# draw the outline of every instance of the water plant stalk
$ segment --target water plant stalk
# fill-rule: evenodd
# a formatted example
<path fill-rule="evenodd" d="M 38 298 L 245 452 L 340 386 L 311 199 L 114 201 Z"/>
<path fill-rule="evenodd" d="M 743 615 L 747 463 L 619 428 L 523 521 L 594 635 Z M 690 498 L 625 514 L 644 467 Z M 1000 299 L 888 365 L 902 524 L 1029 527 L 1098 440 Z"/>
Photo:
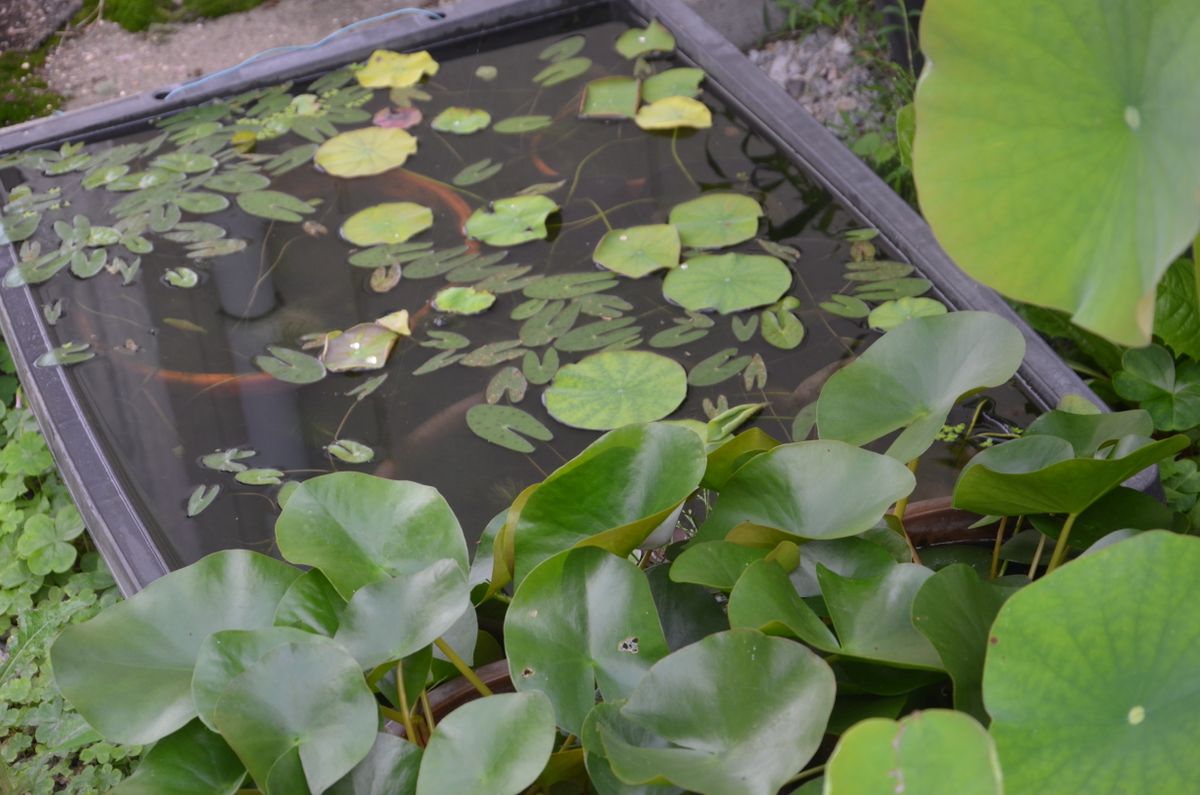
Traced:
<path fill-rule="evenodd" d="M 493 695 L 493 691 L 482 681 L 465 661 L 441 637 L 434 641 L 435 645 L 468 682 L 472 684 L 480 694 L 486 697 Z"/>
<path fill-rule="evenodd" d="M 405 729 L 406 735 L 412 742 L 417 742 L 418 738 L 413 725 L 410 708 L 408 704 L 406 689 L 403 676 L 403 663 L 401 659 L 396 663 L 397 691 L 397 701 L 401 715 L 401 721 Z"/>
<path fill-rule="evenodd" d="M 1079 514 L 1069 514 L 1062 528 L 1049 563 L 1047 569 L 1047 575 L 1055 570 L 1065 559 L 1068 547 L 1068 540 L 1074 524 Z"/>
<path fill-rule="evenodd" d="M 989 571 L 989 579 L 996 579 L 998 572 L 1000 560 L 1000 554 L 1008 517 L 1001 517 L 998 528 L 992 552 L 992 556 Z"/>

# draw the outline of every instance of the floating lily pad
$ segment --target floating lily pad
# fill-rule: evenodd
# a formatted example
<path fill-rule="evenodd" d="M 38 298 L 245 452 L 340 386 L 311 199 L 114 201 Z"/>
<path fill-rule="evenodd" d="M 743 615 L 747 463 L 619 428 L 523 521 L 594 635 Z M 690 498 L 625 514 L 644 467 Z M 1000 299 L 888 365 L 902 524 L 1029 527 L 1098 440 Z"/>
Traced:
<path fill-rule="evenodd" d="M 295 384 L 309 384 L 321 380 L 326 375 L 326 368 L 319 359 L 301 352 L 278 346 L 268 346 L 269 356 L 263 354 L 254 358 L 255 365 L 276 379 Z"/>
<path fill-rule="evenodd" d="M 701 68 L 681 67 L 666 70 L 648 78 L 642 83 L 642 100 L 648 103 L 653 103 L 671 96 L 676 96 L 694 98 L 699 96 L 701 92 L 699 87 L 706 74 Z"/>
<path fill-rule="evenodd" d="M 357 246 L 391 245 L 403 243 L 415 235 L 431 227 L 433 222 L 433 214 L 429 208 L 412 202 L 389 202 L 364 209 L 351 215 L 340 228 L 340 235 L 349 242 Z"/>
<path fill-rule="evenodd" d="M 279 485 L 282 481 L 284 474 L 281 470 L 270 468 L 257 468 L 253 469 L 248 469 L 238 472 L 235 476 L 235 480 L 243 484 L 257 486 Z"/>
<path fill-rule="evenodd" d="M 335 458 L 346 463 L 353 464 L 367 463 L 373 460 L 375 454 L 372 448 L 360 442 L 348 439 L 339 439 L 328 445 L 326 449 L 329 454 Z"/>
<path fill-rule="evenodd" d="M 423 112 L 417 107 L 402 107 L 394 110 L 386 107 L 376 112 L 372 119 L 372 123 L 376 126 L 387 128 L 409 129 L 419 124 L 423 118 Z"/>
<path fill-rule="evenodd" d="M 189 518 L 193 518 L 202 512 L 213 502 L 220 492 L 220 486 L 216 485 L 204 486 L 206 485 L 200 485 L 193 491 L 188 500 L 186 512 Z"/>
<path fill-rule="evenodd" d="M 291 222 L 301 222 L 303 215 L 312 213 L 314 209 L 312 205 L 292 195 L 271 190 L 249 191 L 236 194 L 237 203 L 242 210 L 253 215 L 270 219 Z"/>
<path fill-rule="evenodd" d="M 498 173 L 504 165 L 498 162 L 494 163 L 491 158 L 484 158 L 465 167 L 454 176 L 451 180 L 454 185 L 462 187 L 473 185 L 486 180 Z"/>
<path fill-rule="evenodd" d="M 553 434 L 542 422 L 526 412 L 515 407 L 490 404 L 480 404 L 471 407 L 466 414 L 466 420 L 469 428 L 478 436 L 492 443 L 520 453 L 533 453 L 534 447 L 525 437 L 543 441 L 553 440 Z"/>
<path fill-rule="evenodd" d="M 585 57 L 573 57 L 565 59 L 554 61 L 534 76 L 533 81 L 545 87 L 551 87 L 579 76 L 588 70 L 592 63 L 590 59 Z"/>
<path fill-rule="evenodd" d="M 586 43 L 586 38 L 582 35 L 572 35 L 545 47 L 538 55 L 538 60 L 555 62 L 564 60 L 575 56 L 582 50 Z"/>
<path fill-rule="evenodd" d="M 640 82 L 634 78 L 621 76 L 611 76 L 595 79 L 586 84 L 581 101 L 580 117 L 585 118 L 602 118 L 607 119 L 632 118 L 636 115 L 641 93 Z"/>
<path fill-rule="evenodd" d="M 495 246 L 510 246 L 538 239 L 543 239 L 547 236 L 546 219 L 559 208 L 554 201 L 544 196 L 516 196 L 495 201 L 489 209 L 477 209 L 467 221 L 464 229 L 469 236 Z"/>
<path fill-rule="evenodd" d="M 805 338 L 805 327 L 798 317 L 791 311 L 799 307 L 799 301 L 792 296 L 788 296 L 776 304 L 761 312 L 761 332 L 763 340 L 775 347 L 786 350 L 795 349 Z"/>
<path fill-rule="evenodd" d="M 659 269 L 675 268 L 678 264 L 681 248 L 678 231 L 673 225 L 657 224 L 610 230 L 602 237 L 593 254 L 593 259 L 598 265 L 632 278 L 640 278 Z"/>
<path fill-rule="evenodd" d="M 495 295 L 485 290 L 478 290 L 472 287 L 455 286 L 444 288 L 434 298 L 433 305 L 437 310 L 453 314 L 472 315 L 481 313 L 493 305 L 496 299 Z"/>
<path fill-rule="evenodd" d="M 403 88 L 415 85 L 424 77 L 436 75 L 440 66 L 427 51 L 404 54 L 386 50 L 376 50 L 368 59 L 367 64 L 354 74 L 360 85 L 370 88 Z"/>
<path fill-rule="evenodd" d="M 439 113 L 432 121 L 430 125 L 434 130 L 461 135 L 471 134 L 487 128 L 491 121 L 491 115 L 483 109 L 452 106 Z"/>
<path fill-rule="evenodd" d="M 199 282 L 199 276 L 193 269 L 186 267 L 178 267 L 169 269 L 164 272 L 164 278 L 169 285 L 179 288 L 188 289 L 195 287 Z"/>
<path fill-rule="evenodd" d="M 492 65 L 482 65 L 476 68 L 474 73 L 477 78 L 486 82 L 489 82 L 495 79 L 499 74 L 498 68 Z"/>
<path fill-rule="evenodd" d="M 35 365 L 40 367 L 65 366 L 79 363 L 94 358 L 95 354 L 91 349 L 91 344 L 69 341 L 39 356 L 35 361 Z"/>
<path fill-rule="evenodd" d="M 644 351 L 619 351 L 594 354 L 558 370 L 544 394 L 544 402 L 549 413 L 557 420 L 568 426 L 590 430 L 608 430 L 630 424 L 656 421 L 670 414 L 684 401 L 687 389 L 687 374 L 679 363 L 667 357 Z"/>
<path fill-rule="evenodd" d="M 704 103 L 690 97 L 670 96 L 640 107 L 634 119 L 638 127 L 647 130 L 664 130 L 682 128 L 706 129 L 712 127 L 712 113 Z"/>
<path fill-rule="evenodd" d="M 948 310 L 945 305 L 935 299 L 916 297 L 904 297 L 881 304 L 871 311 L 868 317 L 868 323 L 871 327 L 884 331 L 889 331 L 907 320 L 917 317 L 925 317 L 946 314 Z"/>
<path fill-rule="evenodd" d="M 674 37 L 668 29 L 656 20 L 652 20 L 646 28 L 631 28 L 620 35 L 615 43 L 615 48 L 618 53 L 627 59 L 631 60 L 645 56 L 671 53 L 675 48 L 676 43 Z"/>
<path fill-rule="evenodd" d="M 375 175 L 403 165 L 407 158 L 417 150 L 417 139 L 406 131 L 398 128 L 369 127 L 339 134 L 324 142 L 315 152 L 314 159 L 316 165 L 334 177 L 353 177 Z"/>
<path fill-rule="evenodd" d="M 730 246 L 753 238 L 757 232 L 759 219 L 764 213 L 758 203 L 749 197 L 733 193 L 711 193 L 677 205 L 671 210 L 669 220 L 678 229 L 683 245 L 694 248 L 710 249 Z"/>
<path fill-rule="evenodd" d="M 330 335 L 320 359 L 330 372 L 345 372 L 380 369 L 385 365 L 388 357 L 399 335 L 395 332 L 376 323 L 363 323 L 354 326 L 339 334 Z"/>
<path fill-rule="evenodd" d="M 713 309 L 724 314 L 774 303 L 787 291 L 792 281 L 792 272 L 781 260 L 770 256 L 731 253 L 720 255 L 703 255 L 692 258 L 668 274 L 664 282 L 663 295 L 686 309 L 695 311 Z"/>
<path fill-rule="evenodd" d="M 548 115 L 524 115 L 510 117 L 493 124 L 493 131 L 506 134 L 517 134 L 539 130 L 549 126 L 554 120 Z"/>
<path fill-rule="evenodd" d="M 248 468 L 242 461 L 254 456 L 258 453 L 254 450 L 236 447 L 216 451 L 201 458 L 201 464 L 205 467 L 212 470 L 231 473 L 243 471 Z"/>

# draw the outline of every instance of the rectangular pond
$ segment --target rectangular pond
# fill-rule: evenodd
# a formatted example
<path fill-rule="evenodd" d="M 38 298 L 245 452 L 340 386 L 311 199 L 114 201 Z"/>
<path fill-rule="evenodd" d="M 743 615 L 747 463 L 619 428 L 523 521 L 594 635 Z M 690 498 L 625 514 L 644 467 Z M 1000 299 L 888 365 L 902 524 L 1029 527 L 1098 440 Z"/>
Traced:
<path fill-rule="evenodd" d="M 427 483 L 442 491 L 473 538 L 519 492 L 583 449 L 605 428 L 634 419 L 704 420 L 729 407 L 760 405 L 750 422 L 783 442 L 809 434 L 804 411 L 834 371 L 906 314 L 957 308 L 1008 309 L 953 269 L 917 217 L 858 161 L 709 28 L 675 0 L 577 3 L 538 1 L 453 7 L 446 19 L 371 30 L 314 57 L 300 53 L 162 100 L 149 96 L 0 135 L 0 174 L 8 202 L 2 218 L 14 243 L 5 256 L 4 323 L 33 404 L 94 535 L 126 591 L 215 550 L 235 546 L 270 551 L 281 487 L 324 471 L 351 469 Z M 949 422 L 970 426 L 976 439 L 942 441 L 927 455 L 929 496 L 945 495 L 972 446 L 1085 387 L 1029 332 L 1030 355 L 1016 381 L 967 403 Z M 619 115 L 675 95 L 655 111 L 686 125 L 657 131 Z M 436 66 L 379 54 L 360 72 L 373 49 L 428 50 Z M 672 52 L 629 57 L 667 31 Z M 405 82 L 405 68 L 423 73 L 411 87 L 366 87 L 362 82 Z M 630 34 L 656 18 L 663 28 Z"/>

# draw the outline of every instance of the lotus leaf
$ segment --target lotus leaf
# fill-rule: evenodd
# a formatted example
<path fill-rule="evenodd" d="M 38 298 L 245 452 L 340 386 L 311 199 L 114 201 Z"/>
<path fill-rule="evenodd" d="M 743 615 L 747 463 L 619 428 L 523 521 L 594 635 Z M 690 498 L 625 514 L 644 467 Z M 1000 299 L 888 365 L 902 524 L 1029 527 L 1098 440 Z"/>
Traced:
<path fill-rule="evenodd" d="M 780 260 L 771 256 L 734 253 L 716 255 L 700 255 L 692 258 L 669 272 L 664 282 L 663 293 L 666 298 L 688 310 L 697 311 L 712 309 L 724 314 L 771 304 L 780 298 L 792 283 L 792 271 Z"/>
<path fill-rule="evenodd" d="M 671 565 L 669 575 L 672 582 L 694 584 L 717 590 L 728 592 L 733 589 L 748 568 L 766 557 L 771 550 L 752 547 L 721 540 L 713 541 L 701 541 L 688 546 Z"/>
<path fill-rule="evenodd" d="M 406 131 L 398 128 L 369 127 L 339 134 L 327 140 L 315 151 L 314 161 L 318 167 L 335 177 L 355 177 L 379 174 L 400 166 L 417 150 L 417 139 Z"/>
<path fill-rule="evenodd" d="M 615 48 L 618 53 L 627 59 L 631 60 L 649 55 L 668 54 L 675 50 L 675 39 L 671 32 L 657 20 L 652 20 L 646 28 L 632 28 L 620 34 L 615 43 Z"/>
<path fill-rule="evenodd" d="M 480 109 L 454 106 L 446 108 L 433 119 L 430 126 L 437 131 L 463 135 L 474 133 L 487 128 L 491 121 L 491 116 L 487 111 Z"/>
<path fill-rule="evenodd" d="M 687 67 L 669 69 L 647 78 L 642 85 L 642 99 L 649 104 L 665 98 L 675 96 L 694 98 L 699 96 L 701 92 L 699 86 L 705 76 L 702 69 Z"/>
<path fill-rule="evenodd" d="M 235 795 L 247 773 L 238 757 L 219 735 L 209 731 L 200 721 L 192 721 L 179 730 L 157 742 L 141 759 L 132 775 L 122 781 L 111 791 L 112 795 Z"/>
<path fill-rule="evenodd" d="M 679 230 L 682 245 L 693 248 L 719 248 L 733 245 L 753 238 L 758 231 L 758 220 L 764 215 L 761 206 L 751 198 L 740 194 L 714 192 L 677 205 L 670 211 L 669 222 Z"/>
<path fill-rule="evenodd" d="M 377 50 L 371 54 L 363 68 L 354 73 L 360 85 L 369 88 L 404 88 L 412 86 L 419 82 L 423 77 L 436 75 L 439 69 L 439 65 L 426 50 L 413 53 L 399 53 L 386 50 Z"/>
<path fill-rule="evenodd" d="M 410 795 L 414 793 L 423 749 L 416 744 L 381 731 L 377 736 L 370 752 L 353 770 L 327 790 L 327 795 Z"/>
<path fill-rule="evenodd" d="M 898 563 L 879 575 L 863 578 L 844 577 L 822 566 L 817 566 L 817 577 L 826 606 L 840 642 L 840 653 L 843 657 L 906 667 L 942 670 L 942 661 L 932 643 L 915 628 L 912 618 L 914 601 L 923 584 L 934 574 L 930 569 L 911 563 Z"/>
<path fill-rule="evenodd" d="M 689 97 L 679 96 L 670 96 L 642 106 L 636 113 L 635 120 L 637 126 L 645 130 L 671 130 L 681 128 L 707 129 L 712 126 L 712 113 L 703 102 Z"/>
<path fill-rule="evenodd" d="M 543 239 L 547 236 L 546 220 L 550 214 L 558 210 L 558 206 L 552 199 L 540 196 L 516 196 L 494 201 L 489 208 L 476 210 L 466 222 L 465 231 L 469 236 L 495 246 L 511 246 L 534 240 Z"/>
<path fill-rule="evenodd" d="M 602 237 L 595 250 L 593 258 L 597 264 L 631 278 L 640 278 L 656 270 L 673 268 L 678 265 L 681 246 L 676 228 L 666 224 L 657 224 L 610 230 Z"/>
<path fill-rule="evenodd" d="M 471 287 L 454 286 L 445 288 L 438 292 L 433 301 L 433 306 L 439 311 L 455 314 L 468 315 L 478 314 L 488 309 L 494 304 L 496 297 L 493 293 Z"/>
<path fill-rule="evenodd" d="M 331 638 L 336 633 L 347 603 L 319 569 L 311 569 L 293 581 L 278 603 L 274 617 L 274 625 L 278 627 L 291 627 Z M 280 499 L 281 506 L 287 501 Z"/>
<path fill-rule="evenodd" d="M 617 119 L 632 118 L 636 115 L 640 99 L 641 90 L 639 81 L 634 78 L 621 76 L 610 76 L 593 80 L 586 84 L 581 101 L 580 116 L 584 118 Z"/>
<path fill-rule="evenodd" d="M 904 322 L 915 317 L 928 317 L 946 314 L 948 310 L 946 306 L 936 299 L 907 297 L 887 301 L 874 308 L 868 316 L 868 326 L 883 331 L 890 331 Z"/>
<path fill-rule="evenodd" d="M 432 212 L 428 207 L 410 202 L 392 202 L 373 206 L 354 213 L 344 222 L 340 230 L 341 236 L 349 242 L 358 246 L 392 245 L 404 243 L 417 234 L 431 227 L 433 222 Z"/>
<path fill-rule="evenodd" d="M 377 323 L 360 323 L 339 334 L 333 334 L 328 337 L 320 360 L 330 372 L 348 372 L 380 369 L 386 365 L 387 359 L 400 335 L 394 331 Z"/>
<path fill-rule="evenodd" d="M 663 418 L 676 409 L 686 396 L 687 377 L 681 365 L 667 357 L 643 351 L 620 351 L 594 354 L 558 370 L 544 395 L 544 403 L 551 416 L 569 426 L 591 430 L 607 430 L 635 423 L 651 422 Z"/>
<path fill-rule="evenodd" d="M 591 783 L 598 795 L 683 795 L 683 790 L 667 784 L 630 785 L 617 778 L 604 754 L 602 734 L 610 734 L 633 746 L 642 747 L 666 748 L 670 745 L 667 741 L 635 723 L 621 719 L 619 712 L 621 702 L 598 702 L 588 715 L 579 738 L 585 750 L 585 765 Z"/>

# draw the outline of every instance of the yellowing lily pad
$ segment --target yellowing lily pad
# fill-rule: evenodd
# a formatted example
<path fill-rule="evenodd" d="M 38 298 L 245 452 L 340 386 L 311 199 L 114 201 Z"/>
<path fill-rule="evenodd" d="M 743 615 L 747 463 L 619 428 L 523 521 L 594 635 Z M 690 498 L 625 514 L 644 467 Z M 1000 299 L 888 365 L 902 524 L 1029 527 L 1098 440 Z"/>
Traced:
<path fill-rule="evenodd" d="M 470 134 L 485 129 L 491 122 L 491 115 L 483 109 L 452 106 L 439 113 L 431 122 L 431 126 L 434 130 L 461 135 Z"/>
<path fill-rule="evenodd" d="M 399 335 L 384 326 L 374 323 L 361 323 L 341 333 L 328 335 L 325 347 L 320 359 L 330 372 L 342 372 L 372 370 L 383 367 Z"/>
<path fill-rule="evenodd" d="M 635 78 L 620 76 L 611 76 L 595 79 L 586 84 L 582 97 L 580 114 L 581 118 L 601 118 L 605 119 L 632 118 L 636 115 L 641 93 L 640 84 Z"/>
<path fill-rule="evenodd" d="M 543 195 L 526 195 L 506 198 L 494 201 L 489 209 L 477 209 L 465 223 L 465 231 L 470 237 L 495 246 L 510 246 L 538 239 L 543 239 L 547 236 L 546 219 L 559 208 L 554 201 Z"/>
<path fill-rule="evenodd" d="M 551 416 L 568 426 L 589 430 L 608 430 L 635 423 L 653 422 L 670 414 L 684 401 L 687 389 L 687 376 L 682 366 L 674 360 L 661 355 L 644 351 L 612 351 L 594 354 L 558 370 L 544 394 L 544 403 Z"/>
<path fill-rule="evenodd" d="M 481 290 L 467 286 L 453 286 L 442 289 L 434 298 L 433 305 L 439 311 L 455 314 L 470 315 L 478 314 L 486 310 L 495 302 L 496 298 L 494 294 L 486 290 Z"/>
<path fill-rule="evenodd" d="M 642 83 L 642 99 L 648 103 L 653 103 L 668 97 L 677 96 L 693 98 L 699 96 L 701 92 L 700 85 L 705 76 L 703 69 L 688 67 L 681 67 L 666 70 L 648 78 Z"/>
<path fill-rule="evenodd" d="M 339 134 L 325 141 L 316 151 L 314 158 L 316 165 L 334 177 L 353 177 L 375 175 L 403 165 L 407 158 L 417 150 L 417 139 L 403 129 L 395 128 L 369 127 Z"/>
<path fill-rule="evenodd" d="M 773 304 L 786 292 L 792 281 L 792 271 L 780 260 L 771 256 L 729 253 L 721 255 L 703 255 L 692 258 L 667 274 L 662 291 L 665 297 L 688 310 L 695 311 L 714 309 L 722 314 Z"/>
<path fill-rule="evenodd" d="M 639 108 L 634 120 L 640 128 L 647 130 L 663 130 L 681 128 L 690 128 L 704 129 L 712 127 L 712 117 L 709 108 L 698 100 L 689 97 L 677 96 L 669 96 Z"/>
<path fill-rule="evenodd" d="M 655 19 L 645 28 L 627 30 L 619 36 L 615 44 L 616 51 L 627 59 L 631 60 L 648 55 L 667 54 L 673 51 L 676 45 L 675 38 L 668 29 Z"/>
<path fill-rule="evenodd" d="M 757 232 L 759 219 L 764 213 L 756 201 L 744 195 L 732 193 L 711 193 L 675 206 L 670 213 L 669 222 L 678 228 L 682 244 L 692 248 L 719 248 L 733 245 L 751 239 Z"/>
<path fill-rule="evenodd" d="M 362 86 L 370 88 L 403 88 L 415 85 L 424 77 L 437 74 L 439 65 L 426 50 L 413 53 L 401 53 L 385 50 L 376 50 L 369 58 L 365 66 L 356 73 L 356 78 Z"/>
<path fill-rule="evenodd" d="M 351 215 L 341 227 L 340 234 L 347 241 L 358 246 L 368 246 L 404 243 L 415 235 L 431 227 L 433 222 L 432 211 L 427 207 L 412 202 L 390 202 L 367 208 Z"/>
<path fill-rule="evenodd" d="M 947 314 L 947 307 L 936 299 L 917 297 L 902 297 L 881 304 L 873 309 L 868 316 L 868 323 L 870 327 L 887 332 L 911 318 Z"/>
<path fill-rule="evenodd" d="M 682 246 L 677 229 L 670 224 L 657 224 L 611 230 L 602 237 L 594 252 L 593 258 L 598 265 L 630 278 L 640 278 L 657 270 L 677 267 Z"/>

